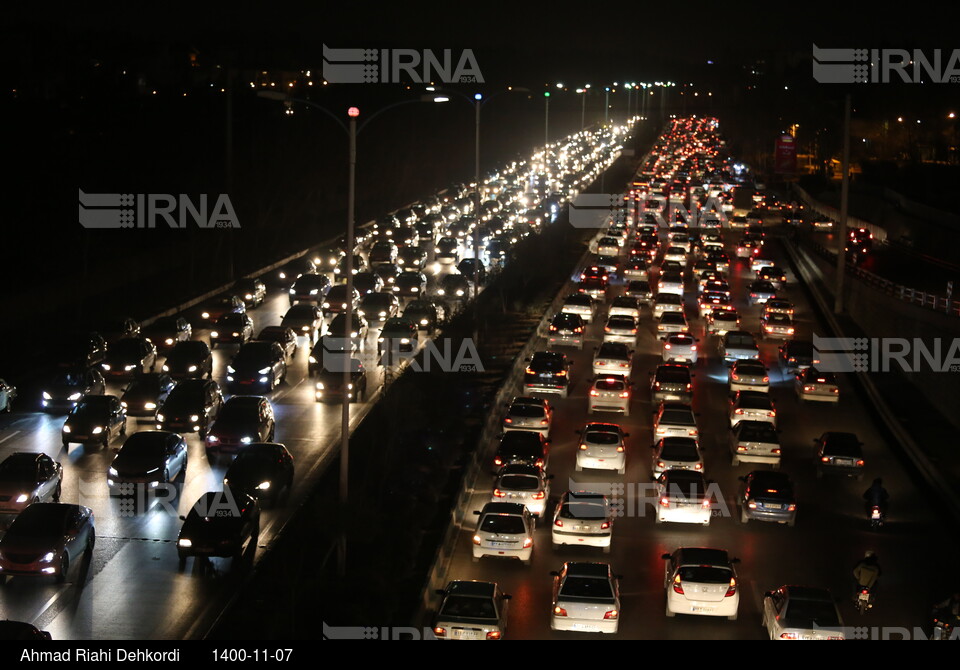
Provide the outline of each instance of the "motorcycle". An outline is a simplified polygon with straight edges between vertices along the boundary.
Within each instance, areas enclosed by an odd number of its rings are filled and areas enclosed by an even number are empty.
[[[883,509],[878,505],[871,505],[868,509],[868,514],[872,530],[873,529],[878,529],[883,526],[885,519],[885,515]]]
[[[865,614],[868,610],[872,608],[874,603],[874,596],[871,588],[860,585],[854,599],[858,610],[861,615]]]
[[[949,609],[943,610],[944,609],[937,610],[935,609],[933,613],[933,622],[931,640],[941,640],[960,639],[960,630],[957,628],[960,623],[960,616],[953,614]]]

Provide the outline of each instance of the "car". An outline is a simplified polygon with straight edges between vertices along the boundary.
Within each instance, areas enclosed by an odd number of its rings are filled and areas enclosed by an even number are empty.
[[[346,314],[342,313],[336,315],[329,324],[323,339],[330,340],[340,339],[345,345],[349,340],[351,352],[358,352],[363,346],[369,332],[369,324],[362,314],[355,312],[351,314],[351,323],[348,332]]]
[[[786,315],[792,318],[795,312],[795,308],[792,302],[782,298],[774,298],[767,301],[764,305],[764,314],[781,314]]]
[[[154,418],[157,409],[167,397],[174,387],[176,383],[168,373],[149,373],[138,375],[123,389],[120,399],[121,405],[126,411],[128,416]]]
[[[234,395],[226,401],[205,438],[206,453],[210,456],[225,453],[235,453],[244,445],[260,442],[273,442],[275,435],[275,425],[274,410],[268,399],[262,396],[250,395]]]
[[[191,557],[233,557],[235,567],[248,551],[254,552],[259,538],[260,522],[260,507],[256,499],[243,493],[237,493],[228,488],[221,491],[209,492],[200,497],[186,516],[180,517],[184,522],[179,532],[177,542],[178,564],[181,571],[185,568],[187,559]]]
[[[814,359],[814,350],[812,342],[807,340],[790,340],[779,346],[778,356],[781,368],[785,371],[790,373],[795,374],[820,362]]]
[[[657,331],[659,334],[670,333],[682,333],[689,332],[689,325],[683,312],[667,311],[661,315],[657,321]]]
[[[664,253],[664,262],[670,261],[674,261],[678,263],[682,266],[686,266],[686,261],[688,250],[681,246],[676,246],[672,245],[667,247]]]
[[[396,295],[404,297],[417,297],[425,294],[427,287],[427,278],[421,271],[404,271],[399,274],[396,279],[393,286],[393,291]]]
[[[729,388],[731,396],[739,391],[755,391],[763,393],[769,392],[770,384],[769,372],[763,362],[753,359],[741,359],[733,362],[729,370]]]
[[[651,397],[654,402],[669,400],[688,402],[692,400],[693,394],[693,376],[688,365],[680,363],[665,363],[658,366],[651,376]]]
[[[411,353],[416,351],[419,344],[419,329],[414,321],[405,317],[395,316],[385,321],[378,338],[378,354],[388,350],[393,355],[401,353]]]
[[[336,401],[342,403],[345,395],[349,402],[365,402],[367,392],[366,369],[359,359],[345,357],[341,360],[334,359],[326,361],[327,365],[319,367],[315,384],[315,401],[320,402],[327,402]],[[346,385],[346,395],[344,391],[344,365],[349,365],[350,378]]]
[[[84,395],[70,411],[61,430],[62,442],[65,449],[72,443],[100,443],[105,449],[114,436],[126,436],[126,412],[115,395]]]
[[[659,293],[656,298],[653,305],[653,314],[654,318],[658,319],[668,312],[676,312],[682,314],[684,313],[684,299],[682,295],[677,293]]]
[[[620,252],[620,241],[616,238],[608,236],[602,236],[597,240],[596,247],[596,253],[601,256],[617,256]]]
[[[98,329],[98,333],[102,336],[107,345],[107,349],[109,352],[109,347],[119,340],[125,338],[141,337],[141,324],[135,319],[128,316],[114,317],[104,322],[102,327]]]
[[[169,353],[161,369],[175,380],[206,377],[212,379],[213,358],[210,346],[205,342],[197,340],[177,343]]]
[[[735,428],[737,424],[744,420],[768,422],[776,428],[776,410],[769,393],[750,390],[736,391],[730,402],[730,411],[729,416],[731,428]]]
[[[551,629],[563,631],[594,632],[613,634],[618,632],[620,613],[619,575],[614,574],[608,563],[566,562],[560,571],[551,572],[554,578],[552,600]]]
[[[242,345],[253,338],[254,326],[252,319],[244,313],[230,313],[222,316],[218,319],[214,327],[210,332],[210,344],[211,350],[220,344],[229,343],[238,343]]]
[[[724,309],[718,310],[714,309],[706,318],[706,329],[709,334],[714,334],[722,337],[732,330],[739,330],[741,326],[740,314],[734,310],[728,310]]]
[[[148,371],[152,372],[156,366],[157,356],[156,346],[148,339],[144,337],[133,337],[123,338],[111,344],[105,360],[101,365],[104,375],[113,377],[122,376],[131,376]]]
[[[755,359],[759,360],[759,349],[753,335],[749,332],[736,330],[731,330],[726,332],[721,338],[720,353],[723,357],[726,364],[729,365],[738,360],[751,359]]]
[[[347,284],[338,284],[330,288],[320,305],[323,316],[342,313],[346,311],[348,303],[352,304],[353,311],[358,311],[361,298],[359,291],[355,288],[348,289]],[[305,322],[311,320],[311,315],[305,311],[300,314],[300,320]],[[307,332],[302,325],[298,328],[292,324],[291,327],[300,334]],[[318,335],[320,329],[313,329]],[[294,308],[287,312],[288,316]]]
[[[863,444],[855,434],[847,432],[833,431],[828,431],[813,440],[816,448],[817,468],[817,478],[821,478],[826,474],[840,474],[862,480],[865,466],[865,461],[862,448]]]
[[[698,300],[699,314],[703,319],[715,311],[726,311],[733,310],[733,305],[732,300],[729,294],[716,291],[704,291]]]
[[[251,341],[243,345],[227,366],[226,382],[238,390],[259,387],[269,391],[273,390],[285,380],[287,372],[286,358],[283,350],[277,342],[261,341]]]
[[[625,295],[631,297],[636,298],[639,304],[650,307],[654,299],[652,290],[649,281],[645,280],[636,280],[628,282]]]
[[[747,259],[760,253],[762,246],[761,242],[757,240],[749,238],[745,236],[736,247],[735,255],[739,259]]]
[[[523,387],[525,394],[538,393],[558,394],[563,398],[567,397],[570,385],[570,378],[569,369],[572,364],[563,353],[550,351],[541,351],[533,354],[528,360],[528,365],[525,369]]]
[[[305,336],[310,343],[315,342],[322,332],[324,313],[320,308],[315,305],[303,303],[291,306],[281,320],[281,326],[289,328],[299,336]],[[327,296],[328,300],[333,290]],[[329,309],[325,306],[324,310]]]
[[[436,590],[442,599],[433,622],[433,633],[439,640],[503,640],[507,625],[509,600],[512,596],[502,593],[496,582],[468,581],[458,580],[449,582],[443,590]]]
[[[848,230],[847,239],[845,246],[845,251],[852,252],[853,257],[857,257],[862,254],[868,254],[871,250],[873,246],[873,234],[868,228],[851,228]]]
[[[160,318],[147,328],[147,336],[155,345],[159,353],[165,353],[172,349],[177,343],[190,340],[193,333],[192,327],[185,317],[168,316]]]
[[[607,289],[610,284],[604,279],[592,277],[590,278],[582,279],[576,284],[578,292],[589,296],[596,300],[601,300],[605,299]]]
[[[430,299],[424,298],[413,300],[406,305],[402,315],[417,324],[419,330],[423,330],[432,335],[436,329],[444,313],[441,307]]]
[[[394,263],[380,263],[372,267],[372,272],[383,280],[386,290],[392,291],[392,286],[395,282],[397,277],[402,273],[402,269]]]
[[[794,486],[788,475],[782,472],[767,470],[757,470],[739,478],[742,484],[738,493],[737,503],[740,508],[740,522],[746,524],[751,520],[769,521],[785,524],[791,527],[795,525],[797,510],[797,501]]]
[[[765,281],[770,283],[777,292],[783,290],[787,282],[787,277],[785,272],[775,265],[772,265],[759,268],[756,272],[757,276],[757,281]]]
[[[331,282],[328,276],[324,274],[304,274],[297,278],[289,290],[289,298],[290,306],[302,302],[319,305],[324,301],[328,292],[331,288]]]
[[[628,280],[644,280],[648,278],[649,269],[646,257],[636,256],[624,261],[622,267],[622,276]]]
[[[301,275],[315,273],[319,270],[310,255],[305,255],[292,260],[271,273],[270,278],[276,284],[285,288],[289,288]]]
[[[68,335],[57,341],[54,348],[53,359],[59,366],[85,368],[98,365],[104,361],[107,351],[107,342],[98,332],[87,332]]]
[[[592,368],[594,375],[605,375],[609,373],[624,375],[629,378],[632,371],[632,365],[633,351],[626,344],[613,342],[604,342],[596,349],[593,360]]]
[[[620,265],[620,259],[616,256],[599,255],[594,261],[594,264],[604,270],[607,274],[608,278],[615,276],[619,273]]]
[[[584,338],[584,321],[580,315],[561,312],[554,316],[548,327],[548,346],[572,346],[582,350]]]
[[[776,297],[776,289],[771,282],[763,280],[756,280],[750,284],[749,291],[749,305],[765,304],[768,300]]]
[[[741,420],[735,427],[731,428],[730,441],[731,464],[736,467],[742,463],[753,463],[768,464],[774,469],[779,469],[781,460],[781,448],[778,431],[773,425],[765,421]]]
[[[620,315],[614,315],[609,317],[604,327],[603,343],[621,343],[631,348],[635,346],[637,341],[638,325],[638,320],[632,316]]]
[[[83,395],[97,395],[105,393],[105,381],[103,376],[95,367],[58,369],[51,378],[43,383],[43,390],[41,394],[41,406],[44,411],[52,411],[73,408]]]
[[[687,437],[699,439],[699,431],[695,414],[690,405],[684,403],[670,402],[661,402],[654,414],[653,427],[654,440],[658,440],[668,437]]]
[[[406,246],[399,250],[396,261],[398,265],[411,270],[418,270],[426,266],[427,256],[425,251],[418,246]]]
[[[438,239],[434,251],[434,258],[437,262],[445,264],[457,264],[460,260],[460,241],[455,237],[445,236]]]
[[[629,433],[624,432],[619,425],[610,423],[595,423],[589,423],[581,430],[576,431],[580,436],[575,463],[575,470],[580,472],[584,469],[603,470],[616,470],[618,474],[624,474],[626,469],[626,447],[624,439]]]
[[[457,271],[464,276],[473,284],[479,283],[481,286],[486,283],[486,269],[481,260],[474,258],[466,258],[457,263]]]
[[[801,402],[820,402],[834,404],[839,404],[839,389],[834,374],[827,372],[822,372],[812,366],[802,369],[796,375],[795,390]]]
[[[168,484],[177,481],[185,482],[187,469],[188,449],[186,441],[180,434],[168,431],[140,431],[128,437],[112,461],[107,474],[107,484],[110,489],[124,491],[127,484],[147,486],[149,490],[155,489],[162,484]]]
[[[564,493],[555,509],[551,529],[551,538],[554,551],[565,545],[597,547],[602,549],[603,553],[610,553],[612,541],[613,512],[608,498],[602,494],[585,491],[569,491]]]
[[[341,284],[346,283],[347,269],[348,263],[351,263],[351,275],[355,276],[360,273],[368,271],[368,266],[363,256],[356,254],[348,256],[345,254],[333,269],[334,281]]]
[[[546,475],[542,468],[535,465],[521,464],[513,464],[504,466],[500,469],[495,480],[490,502],[509,502],[522,504],[536,517],[541,518],[544,514],[549,495],[549,481],[553,475]],[[516,435],[521,433],[511,433],[507,435]]]
[[[790,585],[784,585],[777,589],[765,593],[762,602],[762,624],[766,629],[770,640],[845,640],[844,621],[837,608],[835,600],[829,591],[825,588]]]
[[[291,328],[282,326],[268,326],[261,329],[256,338],[257,341],[265,341],[277,343],[283,351],[285,356],[292,359],[295,355],[298,347],[296,334]]]
[[[70,575],[70,567],[75,564],[91,566],[96,537],[94,514],[90,508],[81,505],[52,502],[38,502],[28,506],[15,518],[0,542],[0,583],[18,576],[30,576],[34,577],[53,576],[58,584],[67,581]]]
[[[715,266],[718,272],[725,273],[729,272],[730,267],[728,255],[721,251],[712,251],[707,254],[705,258]]]
[[[501,436],[499,444],[494,456],[493,463],[495,472],[504,466],[516,464],[530,464],[545,470],[549,460],[549,447],[550,441],[539,431],[505,431]]]
[[[264,282],[258,278],[243,278],[236,281],[232,289],[233,293],[241,298],[249,310],[261,306],[266,298],[266,286]]]
[[[794,335],[795,331],[795,325],[791,317],[785,314],[777,313],[766,313],[761,319],[761,331],[764,337],[768,338],[783,339],[788,339]]]
[[[452,273],[443,276],[440,280],[436,291],[437,295],[450,300],[464,300],[470,297],[474,287],[472,283],[466,276],[459,274]]]
[[[378,239],[372,245],[368,253],[368,261],[371,266],[379,264],[392,264],[396,262],[398,255],[398,249],[396,244],[389,239]]]
[[[641,318],[639,301],[634,297],[623,295],[614,297],[608,309],[608,317],[615,316],[630,316],[637,320]]]
[[[662,338],[662,360],[666,363],[677,363],[687,365],[696,365],[698,361],[698,348],[697,343],[699,339],[694,337],[689,333],[672,333]]]
[[[632,384],[626,376],[608,373],[593,380],[588,395],[588,414],[593,414],[597,411],[614,412],[620,412],[629,417],[632,392]]]
[[[723,616],[732,621],[737,619],[740,597],[739,581],[734,567],[740,559],[730,558],[726,550],[696,547],[682,547],[671,553],[662,554],[665,565],[664,586],[666,594],[666,617],[673,617],[679,614]]]
[[[569,294],[564,300],[560,312],[562,313],[575,314],[580,316],[584,323],[591,323],[596,315],[598,306],[596,300],[590,295],[586,293]]]
[[[658,502],[656,509],[656,523],[660,524],[665,522],[692,523],[700,524],[705,526],[709,525],[712,516],[711,503],[707,488],[707,484],[702,472],[691,470],[674,470],[665,470],[658,478],[656,486]]]
[[[703,471],[704,465],[703,456],[697,439],[693,437],[665,437],[658,440],[652,447],[653,452],[651,469],[652,477],[655,481],[664,471],[675,469]]]
[[[43,453],[17,451],[10,454],[0,464],[0,515],[15,515],[20,513],[31,504],[46,502],[60,502],[62,490],[63,469],[60,463]]]
[[[202,307],[199,312],[200,322],[204,327],[213,327],[216,322],[224,315],[232,313],[246,314],[246,304],[242,298],[237,295],[230,294],[218,297]]]
[[[473,536],[472,559],[476,562],[487,556],[519,559],[525,565],[530,565],[534,542],[534,533],[535,521],[532,514],[523,504],[517,503],[492,502],[484,504],[482,510],[474,512],[479,516],[477,527]]]
[[[377,275],[371,272],[358,272],[353,279],[353,286],[361,297],[369,293],[378,292],[383,290],[385,285],[384,280]]]
[[[528,396],[517,396],[509,403],[505,404],[507,411],[503,419],[502,428],[504,432],[523,430],[537,431],[545,438],[549,437],[553,414],[553,408],[547,400]]]
[[[217,417],[224,403],[223,397],[219,384],[213,380],[187,379],[178,383],[156,411],[156,430],[166,430],[180,433],[189,432],[198,432],[200,439],[205,438],[210,426]]]
[[[609,282],[609,270],[605,267],[595,264],[584,267],[580,275],[580,281],[582,282],[592,280],[600,281],[606,286]]]
[[[287,500],[293,485],[295,469],[293,457],[283,444],[270,442],[251,444],[241,447],[224,475],[223,482],[224,489],[230,489],[237,498],[245,495],[257,499],[261,508],[274,507]]]

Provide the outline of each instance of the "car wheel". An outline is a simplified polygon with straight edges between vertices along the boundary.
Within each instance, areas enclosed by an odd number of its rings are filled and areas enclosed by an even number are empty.
[[[69,560],[68,556],[65,551],[61,558],[61,562],[60,571],[56,576],[56,583],[64,583],[67,579],[68,574],[69,570]]]
[[[667,603],[665,607],[665,613],[666,617],[670,618],[674,618],[676,615],[676,613],[671,611],[669,607],[669,603]]]
[[[796,521],[795,517],[787,521],[787,526],[790,527],[794,527],[795,525],[795,521]]]
[[[62,484],[58,483],[52,497],[52,501],[57,503],[60,502],[62,490]]]

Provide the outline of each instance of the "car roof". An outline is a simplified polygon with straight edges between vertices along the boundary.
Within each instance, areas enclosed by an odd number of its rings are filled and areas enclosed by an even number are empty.
[[[497,584],[492,582],[470,581],[458,581],[450,581],[445,589],[449,595],[471,596],[478,597],[489,597],[493,595],[497,588]]]

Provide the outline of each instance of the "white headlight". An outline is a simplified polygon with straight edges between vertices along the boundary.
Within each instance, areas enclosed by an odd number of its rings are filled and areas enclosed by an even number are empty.
[[[115,468],[111,467],[108,470],[108,474],[113,477],[114,477],[118,476],[118,472]]]
[[[70,426],[65,424],[62,429],[63,432],[65,433],[69,433],[72,431],[71,430]]]
[[[317,361],[315,357],[311,355],[310,357],[309,355],[309,362],[312,363],[316,363]]]
[[[111,368],[110,364],[104,363],[102,365],[103,370],[109,371]]]
[[[269,481],[265,481],[261,483],[256,487],[259,490],[268,490],[270,487],[270,483]]]
[[[165,421],[165,418],[163,414],[158,413],[156,416],[157,421],[161,422]]]
[[[197,370],[197,366],[196,365],[192,365],[188,367],[188,371],[191,372],[193,372]]]
[[[242,436],[241,441],[243,444],[249,444],[252,442],[252,438],[248,437],[243,437]]]
[[[99,426],[93,427],[92,434],[96,435],[101,433],[103,431],[103,427]]]
[[[15,502],[18,503],[22,503],[26,501],[29,497],[29,495],[27,494],[20,494],[17,498]]]
[[[54,552],[47,552],[40,558],[40,562],[44,563],[48,563],[54,560],[55,554]]]
[[[44,391],[43,393],[42,391],[42,398],[46,400],[52,400],[52,397],[48,392]],[[71,398],[72,400],[72,395]]]
[[[218,338],[219,336],[219,335],[218,331],[211,331],[210,336],[211,334],[211,338]]]
[[[178,546],[187,548],[192,547],[192,541],[189,539],[183,538],[178,540]]]
[[[155,409],[157,405],[156,404],[156,403],[151,402],[147,402],[143,405],[145,409]]]
[[[199,421],[199,415],[194,414],[196,415],[190,415],[190,420],[191,422],[195,422]]]

